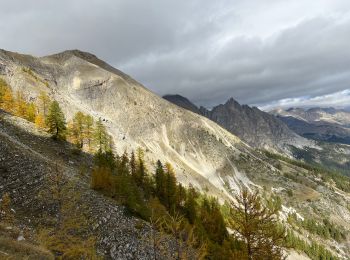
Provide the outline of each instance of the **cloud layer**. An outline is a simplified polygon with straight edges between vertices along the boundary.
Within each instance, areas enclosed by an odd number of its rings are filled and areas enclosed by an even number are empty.
[[[297,107],[301,105],[304,107],[323,107],[346,108],[350,108],[350,88],[345,90],[341,91],[330,94],[319,96],[311,97],[307,96],[305,97],[289,98],[283,99],[259,106],[261,110],[269,111],[276,108],[284,108]]]
[[[263,105],[283,103],[283,100],[295,100],[294,104],[300,104],[314,97],[340,93],[349,88],[350,76],[350,2],[346,0],[306,0],[284,1],[271,0],[265,1],[254,0],[218,1],[200,0],[190,1],[176,1],[158,0],[142,1],[94,0],[90,1],[76,0],[48,0],[24,1],[16,0],[8,1],[0,0],[0,48],[37,55],[45,55],[68,49],[80,49],[91,52],[129,74],[149,88],[159,94],[178,93],[186,96],[199,105],[211,106],[223,102],[232,96],[242,103]]]

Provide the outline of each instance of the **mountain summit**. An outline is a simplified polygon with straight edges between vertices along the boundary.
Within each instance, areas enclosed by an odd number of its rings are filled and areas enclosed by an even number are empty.
[[[253,147],[277,150],[279,151],[288,149],[288,145],[294,145],[298,146],[303,144],[310,145],[310,142],[291,131],[284,123],[275,117],[254,107],[250,107],[247,105],[241,105],[231,97],[226,103],[214,107],[210,110],[203,107],[199,108],[192,103],[186,98],[176,95],[172,96],[168,95],[163,98],[179,106],[204,116],[217,123]]]

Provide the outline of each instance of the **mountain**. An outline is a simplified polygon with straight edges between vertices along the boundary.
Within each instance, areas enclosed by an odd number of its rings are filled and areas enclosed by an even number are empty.
[[[311,139],[337,143],[350,144],[350,113],[345,110],[332,108],[320,108],[317,107],[308,109],[298,108],[292,108],[285,110],[281,109],[277,109],[270,112],[288,125],[288,127],[300,135]]]
[[[96,119],[101,117],[114,141],[116,151],[121,154],[126,150],[130,151],[142,147],[145,151],[145,157],[151,162],[159,159],[163,161],[172,163],[176,170],[179,179],[186,184],[192,183],[196,187],[200,189],[207,188],[210,194],[230,197],[229,190],[224,184],[226,176],[231,179],[232,187],[238,187],[242,184],[236,177],[236,169],[232,164],[232,159],[243,153],[251,152],[253,150],[239,139],[210,120],[190,112],[168,102],[150,91],[130,77],[100,60],[91,54],[75,50],[40,58],[4,51],[0,51],[0,75],[4,76],[15,91],[22,90],[29,100],[36,100],[40,91],[44,91],[60,103],[68,121],[78,111],[90,114]],[[228,170],[224,175],[223,168]]]
[[[172,98],[169,95],[164,98],[180,106],[184,104],[183,100],[186,100],[184,108],[191,107],[193,111],[210,119],[226,129],[254,148],[263,149],[274,151],[291,156],[302,161],[313,164],[320,164],[328,169],[338,171],[346,175],[350,176],[350,161],[346,154],[350,147],[342,145],[349,143],[348,129],[333,123],[326,122],[318,123],[317,118],[320,118],[323,112],[323,117],[330,119],[332,115],[336,120],[346,123],[347,112],[343,111],[338,111],[332,108],[326,109],[311,109],[308,114],[302,109],[294,109],[295,117],[282,117],[272,112],[271,114],[262,111],[255,107],[250,107],[246,105],[241,105],[231,97],[226,103],[213,107],[212,111],[202,107],[194,109],[195,105],[185,98],[178,95]],[[305,120],[301,120],[302,116],[309,117],[313,119],[315,123],[309,123]],[[319,134],[312,133],[318,131]],[[324,117],[327,112],[328,116]]]
[[[186,98],[179,95],[168,95],[163,97],[167,100],[179,106],[205,116],[218,124],[241,139],[252,147],[282,151],[288,150],[288,145],[292,145],[300,147],[309,145],[313,145],[305,139],[300,137],[292,131],[281,121],[273,116],[254,107],[250,107],[247,105],[241,105],[231,97],[226,103],[214,107],[210,110],[203,107],[198,108]]]
[[[201,113],[198,107],[189,100],[186,98],[180,95],[172,95],[168,94],[170,95],[164,95],[163,98],[174,104],[175,104],[180,107],[184,108],[195,113],[200,114],[202,114]]]
[[[121,155],[126,149],[129,153],[139,147],[144,149],[146,165],[150,172],[154,172],[154,165],[157,159],[172,164],[178,180],[185,186],[192,185],[204,194],[216,196],[220,202],[235,203],[233,198],[243,187],[259,191],[263,199],[273,198],[279,206],[280,221],[291,230],[298,230],[297,237],[305,241],[304,246],[296,248],[302,256],[318,257],[319,252],[312,251],[311,242],[322,246],[334,255],[345,258],[350,252],[346,236],[340,230],[349,230],[350,212],[347,207],[350,200],[350,183],[347,177],[285,157],[256,149],[208,118],[173,104],[153,93],[129,76],[105,63],[92,54],[75,50],[43,57],[37,57],[0,50],[0,77],[5,80],[14,92],[21,91],[28,102],[37,102],[41,90],[59,103],[69,122],[78,110],[102,120],[114,142],[113,150]],[[106,259],[148,259],[150,249],[142,239],[145,235],[154,234],[149,223],[127,214],[115,200],[90,188],[90,178],[92,170],[92,155],[87,153],[77,154],[70,143],[54,141],[45,131],[36,129],[34,124],[5,112],[0,113],[0,193],[9,193],[14,199],[13,210],[22,223],[34,230],[39,215],[43,214],[43,205],[39,203],[39,191],[45,187],[45,176],[55,171],[58,165],[65,175],[77,185],[75,190],[88,204],[95,224],[91,226],[91,231],[96,237],[99,249]],[[236,132],[244,135],[244,129],[253,128],[245,138],[251,137],[262,147],[270,146],[283,147],[285,141],[295,144],[302,143],[298,149],[304,150],[320,148],[304,144],[313,144],[294,134],[278,120],[258,109],[240,105],[232,99],[225,104],[217,107],[214,112],[202,109],[201,113],[210,113],[211,117],[227,122],[227,126],[242,127]],[[317,227],[328,221],[331,231],[340,235],[338,239],[318,233],[318,229],[306,225],[310,221]],[[240,121],[240,126],[231,121],[231,111]]]

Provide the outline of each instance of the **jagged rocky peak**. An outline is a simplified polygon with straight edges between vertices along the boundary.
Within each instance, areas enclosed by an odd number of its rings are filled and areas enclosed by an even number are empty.
[[[247,105],[241,105],[232,97],[223,104],[215,106],[210,110],[203,107],[198,108],[186,98],[176,95],[175,98],[165,98],[169,101],[177,105],[200,114],[212,120],[240,138],[251,146],[261,148],[271,148],[277,150],[284,149],[289,144],[304,143],[304,139],[300,137],[292,131],[282,122],[274,116],[260,110],[256,107],[251,107]]]
[[[229,98],[225,104],[227,106],[238,108],[241,108],[241,106],[232,96],[230,99]]]

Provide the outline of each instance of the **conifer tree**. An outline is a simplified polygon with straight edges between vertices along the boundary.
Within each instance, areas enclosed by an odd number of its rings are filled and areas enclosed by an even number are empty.
[[[46,120],[46,124],[48,127],[48,132],[52,134],[54,139],[65,139],[65,134],[66,126],[65,117],[57,101],[52,101],[54,102],[51,102]]]
[[[156,193],[158,197],[163,204],[165,204],[165,197],[166,181],[164,169],[163,165],[159,159],[157,162],[155,177],[156,189]]]
[[[247,188],[244,188],[239,195],[236,196],[237,204],[232,204],[233,208],[231,213],[232,219],[232,228],[245,240],[245,254],[248,260],[259,259],[283,259],[283,251],[281,246],[284,242],[285,234],[284,230],[279,230],[277,217],[278,215],[278,209],[271,209],[263,205],[259,197],[257,192],[253,193],[250,193]]]
[[[200,208],[200,218],[201,222],[205,229],[208,237],[217,244],[222,245],[224,241],[227,237],[226,225],[219,206],[217,199],[213,198],[204,198]]]
[[[193,186],[191,184],[190,187],[188,189],[185,204],[184,206],[187,219],[189,220],[190,224],[194,224],[195,220],[196,220],[197,216],[196,210],[198,206],[197,201],[196,203],[197,194]]]
[[[137,150],[137,166],[136,177],[135,182],[136,180],[137,185],[141,187],[144,183],[146,175],[146,170],[144,162],[144,153],[141,147],[140,146]]]
[[[85,115],[81,112],[80,111],[75,114],[73,119],[72,121],[69,125],[69,133],[72,140],[72,141],[78,149],[82,149],[83,148],[84,140],[84,131],[85,125],[84,123],[85,119]]]
[[[95,132],[94,134],[95,140],[98,150],[99,153],[103,153],[107,151],[111,150],[111,138],[108,134],[105,127],[102,122],[102,120],[100,117],[99,119],[96,123]]]
[[[42,91],[41,91],[38,97],[39,105],[39,109],[42,114],[46,117],[48,113],[49,106],[51,102],[50,98],[49,97],[46,92]]]
[[[136,179],[136,174],[137,170],[135,154],[134,151],[132,151],[130,159],[130,172],[132,176],[134,179],[135,181]]]
[[[170,163],[166,163],[165,167],[166,169],[166,186],[165,191],[166,189],[166,206],[170,211],[174,211],[175,210],[177,191],[177,186],[176,179],[173,167],[172,166]]]
[[[89,115],[85,115],[84,120],[84,125],[83,138],[85,141],[88,147],[88,151],[92,151],[92,145],[94,130],[94,122],[93,117]]]

